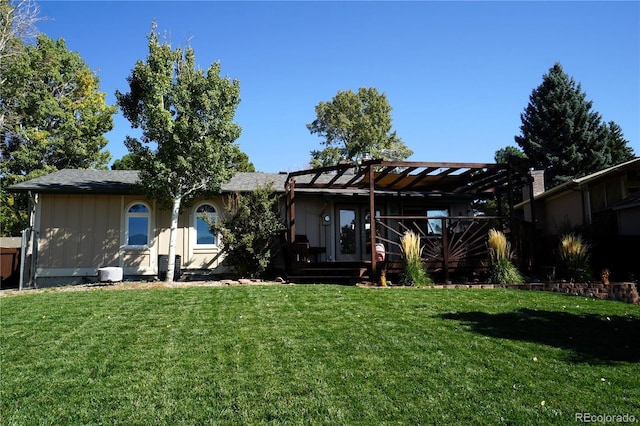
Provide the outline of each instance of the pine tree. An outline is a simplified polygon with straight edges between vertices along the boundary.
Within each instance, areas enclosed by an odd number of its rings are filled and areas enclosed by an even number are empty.
[[[606,129],[607,150],[611,158],[611,165],[615,165],[627,161],[632,160],[635,156],[632,147],[628,146],[629,142],[624,137],[621,127],[613,121],[610,121],[603,125]]]
[[[528,105],[521,115],[521,135],[515,137],[515,141],[521,148],[528,159],[530,167],[546,170],[546,186],[551,187],[576,177],[584,176],[615,164],[614,151],[608,145],[613,136],[606,126],[602,124],[601,114],[592,111],[593,101],[588,101],[579,83],[565,73],[561,65],[557,62],[543,77],[543,83],[532,91]],[[616,153],[622,150],[616,145]]]

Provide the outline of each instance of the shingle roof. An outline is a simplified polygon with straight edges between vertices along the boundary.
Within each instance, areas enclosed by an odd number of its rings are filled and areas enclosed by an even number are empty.
[[[130,193],[135,191],[135,185],[138,179],[138,171],[115,170],[64,169],[44,176],[10,186],[9,190],[13,192],[62,193]],[[222,192],[250,191],[269,183],[273,183],[273,189],[279,192],[284,192],[284,184],[287,174],[239,172],[227,183],[221,186]]]

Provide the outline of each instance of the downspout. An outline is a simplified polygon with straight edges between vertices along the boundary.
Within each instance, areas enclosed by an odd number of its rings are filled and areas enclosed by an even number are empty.
[[[588,224],[589,227],[591,227],[592,223],[590,200],[590,191],[587,189],[586,191],[581,189],[582,204],[583,206],[582,210],[583,220],[583,224]]]
[[[288,240],[290,245],[295,242],[295,180],[292,179],[288,182],[286,190],[287,192],[287,198],[288,220]]]
[[[20,254],[21,258],[20,263],[19,289],[21,292],[24,288],[24,280],[25,258],[25,254],[27,246],[28,235],[29,233],[28,228],[21,230],[21,249]]]
[[[21,265],[19,286],[19,290],[23,290],[25,287],[25,279],[27,278],[26,287],[29,288],[34,287],[35,281],[35,274],[37,259],[36,241],[35,220],[36,210],[39,199],[37,192],[35,195],[28,191],[29,203],[29,220],[28,227],[22,231],[21,240]],[[25,275],[25,270],[27,266],[25,263],[30,257],[29,268],[26,278]]]
[[[530,254],[529,267],[533,268],[537,260],[535,259],[537,251],[537,245],[535,236],[537,235],[536,228],[537,228],[536,219],[536,214],[535,201],[534,186],[533,188],[534,182],[532,176],[529,174],[527,177],[529,189],[529,203],[531,222],[532,226],[531,227],[532,234],[530,239],[529,237],[530,245]]]
[[[514,227],[515,221],[514,217],[513,200],[513,181],[512,168],[510,164],[508,164],[508,168],[507,173],[508,178],[507,193],[508,197],[509,219],[509,226],[512,236],[517,232]]]

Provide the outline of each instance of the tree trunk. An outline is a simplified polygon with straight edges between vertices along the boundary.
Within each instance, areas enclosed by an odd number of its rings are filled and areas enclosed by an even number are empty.
[[[181,201],[181,197],[177,197],[173,199],[173,205],[171,217],[170,233],[169,238],[168,261],[168,268],[165,282],[172,283],[174,280],[175,263],[176,249],[176,245],[178,226],[178,220]]]

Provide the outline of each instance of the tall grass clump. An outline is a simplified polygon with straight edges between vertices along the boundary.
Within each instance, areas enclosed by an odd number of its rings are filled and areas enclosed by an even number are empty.
[[[568,233],[561,236],[559,251],[559,255],[561,263],[561,267],[565,277],[572,282],[591,282],[592,276],[589,266],[590,254],[591,246],[584,241],[581,235],[573,233]]]
[[[401,239],[401,243],[404,256],[404,272],[402,281],[404,285],[413,286],[417,286],[434,285],[433,281],[426,272],[422,264],[422,257],[423,247],[421,244],[419,235],[412,231],[406,231]]]
[[[513,254],[510,244],[503,233],[492,228],[488,233],[488,239],[487,243],[491,264],[489,274],[489,281],[493,283],[502,284],[520,284],[524,281],[523,277],[518,270],[512,263]]]

